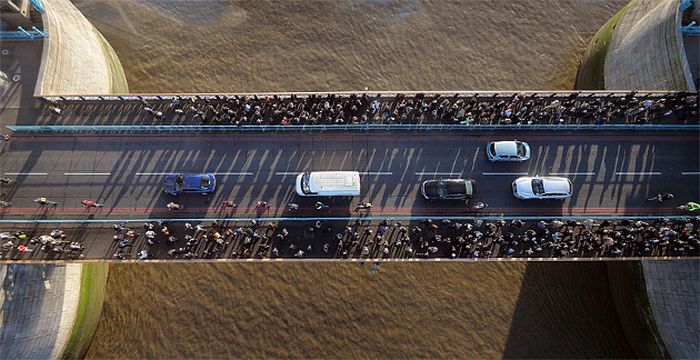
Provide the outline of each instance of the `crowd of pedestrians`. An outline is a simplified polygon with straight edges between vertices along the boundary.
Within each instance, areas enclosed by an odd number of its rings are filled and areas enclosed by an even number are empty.
[[[49,259],[83,259],[85,247],[83,243],[79,241],[71,240],[63,230],[55,229],[46,234],[40,234],[36,236],[30,236],[26,231],[8,232],[0,232],[0,260],[21,259],[28,255],[30,258]]]
[[[395,124],[438,123],[449,124],[589,124],[626,123],[633,124],[698,122],[698,94],[673,93],[663,97],[655,96],[639,96],[635,91],[624,95],[603,93],[590,96],[578,93],[550,96],[526,93],[503,96],[491,94],[471,94],[467,95],[401,94],[386,96],[363,94],[339,95],[318,95],[281,97],[277,96],[216,96],[212,98],[195,96],[175,97],[168,101],[150,102],[146,100],[141,101],[144,114],[157,120],[220,125],[248,125]]]
[[[114,225],[114,243],[112,257],[116,259],[153,258],[173,259],[254,258],[449,258],[473,258],[524,257],[539,258],[681,256],[699,256],[700,243],[699,238],[700,218],[687,219],[547,221],[496,220],[452,221],[448,220],[434,221],[428,220],[406,224],[389,220],[378,223],[359,220],[349,223],[314,221],[304,224],[297,222],[288,224],[264,223],[254,220],[245,224],[229,224],[216,221],[209,224],[171,223],[164,222],[143,224],[143,229],[128,228],[123,225]]]
[[[244,223],[228,223],[216,221],[205,224],[159,221],[140,225],[114,224],[111,244],[108,248],[108,254],[84,254],[85,244],[70,239],[70,234],[58,229],[46,234],[33,234],[22,231],[0,233],[0,259],[80,259],[85,257],[121,259],[202,259],[331,258],[342,259],[471,258],[539,258],[685,256],[700,256],[700,217],[678,219],[622,220],[543,220],[539,221],[503,220],[437,221],[427,220],[408,223],[386,220],[377,223],[359,219],[352,222],[320,221],[281,223],[252,220]],[[92,241],[110,241],[97,236]]]

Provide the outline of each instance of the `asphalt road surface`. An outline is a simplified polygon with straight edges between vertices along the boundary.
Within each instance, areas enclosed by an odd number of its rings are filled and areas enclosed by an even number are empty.
[[[476,201],[486,202],[490,207],[477,214],[548,216],[586,215],[659,215],[675,213],[677,204],[700,199],[700,141],[697,133],[674,133],[566,134],[500,133],[496,135],[422,133],[341,133],[108,135],[17,135],[8,143],[0,143],[0,174],[18,180],[14,185],[0,185],[3,200],[12,202],[12,207],[0,211],[1,219],[128,219],[181,217],[200,218],[220,216],[222,202],[230,200],[240,205],[233,217],[307,217],[352,216],[359,201],[371,201],[373,216],[472,215],[478,213],[463,202],[427,202],[418,191],[423,180],[442,178],[468,178],[476,180]],[[320,199],[331,207],[320,212],[313,209],[314,199],[300,199],[294,192],[294,176],[302,171],[356,170],[361,172],[361,196],[350,199]],[[574,185],[573,197],[564,201],[518,200],[512,195],[511,182],[520,176],[537,174],[569,177]],[[217,174],[217,192],[208,196],[189,194],[175,198],[164,193],[162,187],[164,175],[173,172],[211,172]],[[485,147],[489,141],[515,139],[528,142],[533,150],[531,160],[521,163],[492,163],[486,160]],[[667,191],[676,194],[675,200],[661,203],[647,201],[648,197]],[[40,195],[60,203],[55,207],[40,207],[32,200]],[[102,209],[83,209],[80,202],[83,198],[106,204]],[[172,200],[185,206],[184,210],[169,212],[165,205]],[[301,203],[301,210],[290,214],[285,207],[290,202]],[[261,200],[270,202],[270,209],[255,209],[255,203]]]

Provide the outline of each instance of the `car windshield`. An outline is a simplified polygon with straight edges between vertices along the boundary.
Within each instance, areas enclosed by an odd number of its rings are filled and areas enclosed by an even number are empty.
[[[210,186],[210,180],[208,176],[201,176],[201,184],[200,182],[201,189],[208,189]]]
[[[489,148],[490,150],[491,155],[495,155],[496,154],[495,143],[491,143]]]
[[[184,180],[182,176],[179,175],[175,177],[174,188],[175,191],[178,192],[182,190]]]
[[[544,192],[544,188],[543,181],[540,179],[533,179],[531,183],[532,185],[533,193],[536,194],[543,194]]]
[[[524,157],[526,155],[526,151],[525,147],[521,142],[517,142],[517,152],[520,157]]]
[[[446,182],[442,181],[438,181],[438,192],[442,198],[447,197],[449,194],[449,190]]]
[[[301,186],[302,192],[307,193],[305,194],[310,194],[311,192],[309,184],[310,173],[304,173],[301,180]]]

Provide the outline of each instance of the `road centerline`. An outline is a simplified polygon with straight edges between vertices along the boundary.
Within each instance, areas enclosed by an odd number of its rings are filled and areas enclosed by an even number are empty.
[[[549,175],[556,176],[593,176],[597,174],[594,172],[556,172],[554,173],[549,173]]]
[[[460,172],[415,172],[414,175],[417,176],[461,176],[462,173]]]
[[[660,172],[656,172],[652,171],[650,172],[616,172],[615,175],[618,176],[637,175],[644,175],[655,176],[662,175],[662,173]]]
[[[48,174],[49,173],[41,172],[7,172],[3,174],[7,176],[47,176]]]
[[[482,175],[487,176],[526,176],[529,174],[525,172],[515,172],[511,173],[503,172],[483,172]]]
[[[108,176],[112,174],[109,172],[99,172],[101,173],[95,172],[90,173],[88,172],[64,172],[65,177],[66,176]]]

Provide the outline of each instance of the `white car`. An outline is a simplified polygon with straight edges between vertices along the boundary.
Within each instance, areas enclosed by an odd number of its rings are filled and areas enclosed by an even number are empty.
[[[531,153],[529,145],[527,143],[515,140],[510,141],[503,141],[491,142],[487,145],[486,150],[487,156],[490,161],[525,161],[529,159]]]
[[[556,177],[539,177],[521,177],[512,182],[512,188],[514,196],[519,199],[566,199],[572,195],[572,184],[570,180],[566,178]]]

